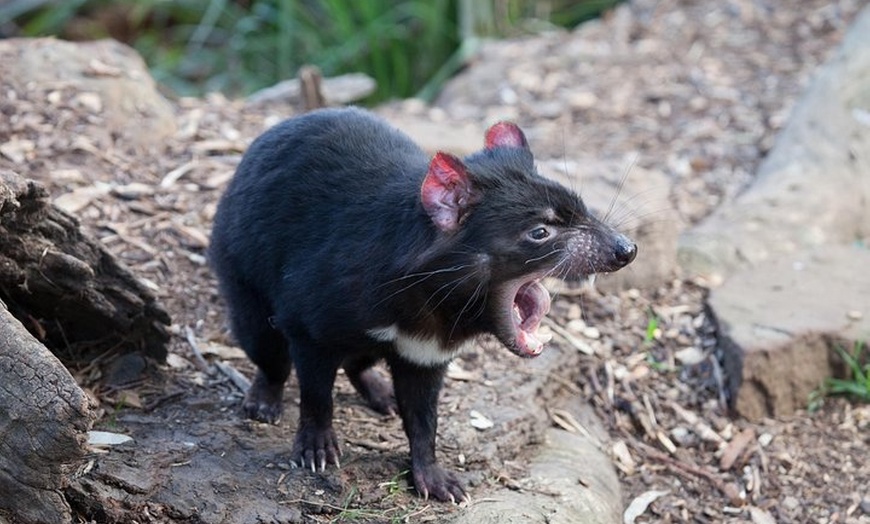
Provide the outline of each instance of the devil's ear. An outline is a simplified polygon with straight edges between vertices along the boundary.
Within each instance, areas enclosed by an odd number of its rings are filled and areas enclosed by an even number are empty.
[[[509,122],[499,122],[490,127],[485,134],[485,149],[491,149],[499,147],[519,148],[528,149],[528,143],[524,134],[516,124]]]
[[[472,185],[465,166],[460,159],[446,153],[439,152],[433,158],[421,187],[421,199],[423,207],[437,227],[442,231],[449,232],[457,230],[464,217],[468,213],[470,206],[478,201],[478,194]]]

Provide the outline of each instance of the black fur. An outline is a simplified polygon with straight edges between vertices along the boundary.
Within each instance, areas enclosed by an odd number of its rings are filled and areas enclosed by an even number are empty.
[[[465,497],[460,481],[435,463],[436,406],[446,361],[424,365],[403,359],[388,339],[377,340],[370,331],[394,326],[404,333],[439,340],[445,352],[482,333],[494,333],[515,352],[507,325],[513,299],[504,283],[550,274],[570,279],[621,268],[634,257],[634,244],[591,217],[576,194],[536,174],[533,158],[522,137],[521,147],[489,147],[462,161],[471,188],[457,208],[454,231],[438,226],[421,200],[421,188],[430,170],[430,159],[408,138],[368,113],[357,109],[322,110],[281,123],[256,140],[245,155],[217,210],[210,249],[210,259],[229,307],[233,333],[259,370],[244,405],[249,417],[274,422],[280,417],[283,386],[293,365],[297,371],[301,392],[299,427],[291,459],[303,465],[338,463],[340,451],[332,425],[332,391],[337,369],[343,365],[352,383],[377,411],[399,411],[410,442],[413,482],[420,493],[446,501]],[[369,366],[385,358],[393,374],[394,400],[388,383]],[[531,241],[530,234],[543,223],[553,236],[545,243]]]

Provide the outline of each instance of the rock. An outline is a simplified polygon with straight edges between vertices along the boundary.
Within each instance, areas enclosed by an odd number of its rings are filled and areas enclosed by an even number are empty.
[[[709,294],[709,308],[719,326],[720,340],[734,408],[740,414],[753,421],[758,421],[764,417],[782,417],[807,406],[809,394],[821,386],[826,378],[841,372],[833,345],[839,344],[850,352],[856,342],[870,342],[870,250],[861,247],[829,246],[780,257],[739,272]]]
[[[46,120],[55,123],[51,129],[52,133],[87,137],[97,149],[107,152],[117,147],[147,147],[159,145],[176,132],[174,112],[170,104],[159,94],[143,60],[132,48],[113,40],[74,43],[50,38],[28,39],[16,39],[0,40],[0,78],[6,89],[10,89],[53,117]],[[88,118],[58,119],[58,111],[64,108],[74,108],[89,114]]]
[[[436,122],[424,115],[420,116],[389,112],[382,115],[394,125],[410,136],[416,144],[432,155],[439,151],[449,152],[460,157],[468,155],[483,149],[485,128],[473,124],[450,122]]]
[[[616,524],[621,522],[622,497],[617,476],[610,459],[602,450],[610,447],[600,439],[606,440],[606,432],[596,418],[591,407],[579,402],[571,402],[569,410],[578,412],[574,418],[580,420],[587,433],[583,434],[552,428],[547,431],[545,441],[529,466],[532,484],[526,491],[525,479],[517,491],[504,487],[488,492],[485,499],[474,501],[452,520],[450,524],[492,524],[563,523]]]
[[[865,8],[848,33],[836,56],[821,68],[808,90],[799,102],[769,155],[760,166],[755,184],[729,205],[722,207],[680,239],[679,256],[681,266],[689,272],[720,279],[741,268],[780,258],[809,247],[830,244],[845,244],[861,238],[870,238],[870,145],[870,124],[864,116],[870,109],[870,8]]]

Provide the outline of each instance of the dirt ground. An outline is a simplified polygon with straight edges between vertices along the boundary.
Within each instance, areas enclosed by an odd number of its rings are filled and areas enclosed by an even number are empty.
[[[245,421],[238,410],[242,396],[237,373],[251,378],[253,370],[227,334],[223,307],[204,256],[216,201],[250,140],[293,110],[283,107],[252,109],[219,96],[175,101],[180,132],[158,152],[144,153],[90,141],[78,132],[98,123],[68,87],[36,88],[4,97],[0,142],[29,138],[27,168],[2,155],[0,165],[44,182],[97,238],[154,290],[174,318],[170,360],[163,366],[108,357],[72,372],[103,406],[98,429],[132,435],[134,443],[93,454],[92,470],[75,483],[67,494],[80,521],[195,522],[436,522],[462,508],[415,498],[401,472],[408,469],[407,445],[398,419],[380,417],[364,406],[344,379],[338,380],[336,426],[346,448],[341,470],[315,474],[290,468],[285,458],[292,442],[298,396],[291,382],[283,422],[274,427]],[[560,394],[582,392],[608,427],[627,505],[645,499],[653,501],[636,522],[870,522],[870,408],[840,399],[827,399],[816,412],[802,412],[787,420],[752,423],[730,417],[715,348],[716,330],[704,309],[704,283],[677,279],[657,289],[610,294],[562,292],[554,302],[553,323],[566,327],[594,352],[552,378],[552,387],[535,396],[539,412],[509,417],[527,399],[521,378],[534,370],[497,347],[481,348],[459,359],[449,378],[440,404],[439,455],[469,482],[472,499],[486,498],[488,486],[504,485],[523,490],[524,460],[534,451],[539,427]],[[664,107],[662,101],[680,92],[644,96],[655,80],[647,69],[627,67],[617,73],[569,72],[567,81],[594,87],[601,102],[586,119],[602,124],[597,133],[579,137],[589,149],[613,157],[641,151],[638,164],[675,170],[675,204],[690,224],[747,184],[809,73],[832,51],[859,3],[810,1],[789,13],[777,13],[778,3],[765,3],[767,17],[743,22],[748,32],[767,31],[765,56],[784,57],[769,71],[760,72],[772,62],[725,63],[748,78],[731,78],[730,96],[715,99],[713,108],[686,103]],[[667,111],[667,128],[700,129],[710,120],[717,130],[703,139],[626,122],[628,116],[648,109],[612,108],[603,94],[616,91],[617,84],[636,87],[631,104],[653,104],[653,113]],[[663,1],[652,14],[693,19],[701,9],[722,12],[748,4]],[[513,421],[492,433],[481,433],[462,415],[480,404],[490,406],[490,413]],[[532,149],[558,158],[568,149],[563,136],[541,132]],[[635,41],[663,42],[667,24],[633,27]],[[695,30],[690,38],[712,45],[723,34]],[[674,152],[691,161],[699,176],[683,174]],[[575,124],[557,119],[548,123],[554,130]],[[519,121],[535,119],[531,102]],[[447,99],[440,111],[460,113]],[[139,365],[143,377],[122,373]],[[751,98],[751,111],[737,101]]]

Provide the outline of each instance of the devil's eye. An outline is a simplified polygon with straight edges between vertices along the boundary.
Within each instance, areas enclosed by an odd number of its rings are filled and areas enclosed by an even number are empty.
[[[545,240],[551,236],[551,232],[549,228],[541,226],[531,230],[527,233],[528,238],[536,242],[540,242]]]

